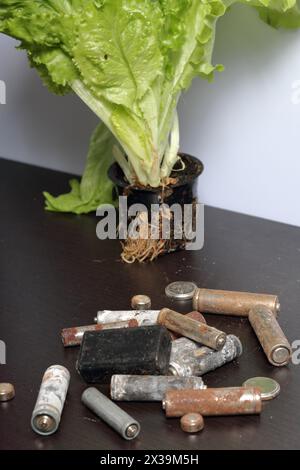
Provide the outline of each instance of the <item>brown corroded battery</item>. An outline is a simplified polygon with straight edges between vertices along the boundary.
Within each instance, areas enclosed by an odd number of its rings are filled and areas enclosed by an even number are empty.
[[[163,403],[163,407],[167,417],[181,417],[189,413],[198,413],[204,416],[246,415],[249,414],[260,414],[262,409],[262,402],[259,388],[250,388],[242,387],[240,388],[209,388],[202,390],[171,390],[167,391]]]
[[[181,427],[182,430],[187,433],[196,433],[202,431],[204,428],[204,420],[202,416],[198,413],[188,413],[182,417],[180,421]]]
[[[193,299],[193,308],[201,312],[237,316],[248,316],[250,310],[256,305],[263,305],[272,311],[276,316],[280,310],[279,298],[275,295],[265,294],[260,294],[244,292],[217,290],[199,288],[195,292]]]
[[[185,316],[193,319],[204,324],[206,324],[206,321],[204,317],[200,312],[196,311],[192,311],[192,312],[186,314]],[[170,335],[173,342],[174,341],[179,338],[183,336],[177,333],[171,332],[170,331]]]
[[[226,341],[226,333],[223,332],[184,315],[164,307],[159,314],[157,322],[161,325],[172,331],[180,334],[204,345],[216,350],[222,349]]]
[[[270,363],[275,366],[284,366],[288,364],[290,360],[292,351],[289,343],[285,335],[273,314],[272,311],[263,305],[257,305],[249,311],[249,320]]]
[[[138,322],[134,319],[130,320],[104,324],[96,324],[85,326],[66,328],[61,331],[61,336],[64,347],[80,346],[84,333],[88,331],[97,331],[113,329],[132,328],[138,326]]]

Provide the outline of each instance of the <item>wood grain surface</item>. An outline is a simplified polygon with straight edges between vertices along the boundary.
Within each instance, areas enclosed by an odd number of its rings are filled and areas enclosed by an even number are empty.
[[[275,368],[268,363],[247,319],[206,315],[209,324],[240,337],[244,347],[244,354],[240,359],[204,376],[207,386],[238,386],[252,376],[268,376],[278,380],[282,389],[281,395],[273,401],[266,403],[261,416],[226,417],[206,418],[204,431],[198,435],[187,435],[181,431],[178,419],[166,419],[159,403],[127,403],[120,406],[141,422],[142,430],[139,438],[132,442],[126,442],[85,408],[79,399],[86,386],[75,370],[78,348],[64,349],[60,339],[60,330],[65,327],[91,324],[98,309],[129,309],[132,294],[149,294],[154,309],[169,307],[181,312],[191,311],[190,302],[173,302],[165,296],[164,289],[168,283],[177,280],[190,280],[202,287],[272,293],[280,295],[281,307],[280,323],[291,342],[300,338],[300,229],[286,225],[208,207],[205,211],[205,249],[197,252],[180,252],[166,256],[151,264],[127,265],[120,261],[120,245],[118,241],[99,241],[96,236],[97,216],[79,216],[44,212],[42,190],[57,194],[66,191],[69,175],[1,159],[0,164],[0,339],[7,344],[7,365],[0,365],[0,382],[12,382],[16,389],[16,397],[12,402],[0,404],[0,449],[198,449],[294,449],[300,447],[300,366],[293,365],[283,368]],[[43,373],[52,364],[63,364],[71,371],[71,383],[59,431],[51,437],[40,437],[31,430],[30,420]],[[100,389],[107,393],[109,389],[105,386]]]

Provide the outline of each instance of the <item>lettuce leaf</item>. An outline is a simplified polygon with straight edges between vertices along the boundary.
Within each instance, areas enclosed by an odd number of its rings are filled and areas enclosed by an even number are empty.
[[[70,180],[71,192],[55,197],[46,192],[43,193],[46,201],[46,210],[58,212],[72,212],[76,214],[83,214],[95,211],[102,204],[113,204],[113,184],[107,177],[108,170],[113,161],[113,156],[114,148],[118,143],[104,124],[100,123],[97,127],[92,136],[88,154],[86,167],[80,183],[75,179]]]
[[[114,154],[129,182],[158,187],[169,176],[178,158],[179,142],[179,124],[176,108],[182,92],[187,90],[196,76],[211,80],[215,71],[222,71],[223,67],[212,60],[218,19],[224,15],[233,4],[240,2],[256,8],[264,21],[274,27],[296,28],[300,26],[300,11],[296,0],[36,0],[0,0],[0,31],[20,40],[20,47],[27,51],[31,66],[35,67],[50,90],[61,95],[74,91],[101,120],[111,133],[109,142],[120,143]],[[95,149],[95,135],[88,158],[87,169],[81,184],[72,182],[72,192],[58,201],[47,194],[47,209],[52,210],[91,210],[100,196],[107,202],[107,193],[102,191],[106,174],[98,182],[102,187],[87,200],[82,190],[89,178],[89,165],[95,160],[90,156],[96,152],[97,163],[101,156]],[[100,170],[104,172],[107,167],[108,155],[100,138],[103,166]],[[113,145],[107,144],[111,150]]]

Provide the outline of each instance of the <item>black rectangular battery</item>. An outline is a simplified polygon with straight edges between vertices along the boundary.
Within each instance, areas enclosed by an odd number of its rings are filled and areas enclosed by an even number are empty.
[[[109,382],[112,375],[117,374],[150,375],[164,375],[168,373],[171,348],[171,338],[167,328],[158,325],[129,328],[86,332],[83,337],[77,364],[77,369],[84,380],[88,383],[97,383],[101,384]]]

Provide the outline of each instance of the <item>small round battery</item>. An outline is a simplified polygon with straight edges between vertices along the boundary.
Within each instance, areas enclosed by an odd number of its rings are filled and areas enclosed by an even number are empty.
[[[9,383],[0,383],[0,402],[6,402],[12,400],[15,396],[15,390],[13,385]]]
[[[197,285],[196,284],[192,282],[182,281],[177,281],[168,285],[165,290],[167,297],[177,300],[190,300],[193,298],[195,290],[197,289]]]
[[[151,298],[146,295],[136,295],[132,297],[131,302],[131,307],[136,310],[147,310],[151,309]]]
[[[203,416],[197,413],[188,413],[182,417],[180,421],[181,427],[181,428],[184,432],[191,433],[196,433],[202,431],[204,427],[204,421]]]
[[[279,395],[280,391],[280,386],[278,382],[277,382],[273,379],[265,377],[255,377],[250,379],[249,379],[243,383],[244,388],[245,387],[254,387],[260,389],[261,393],[261,399],[264,401],[271,400],[275,398]]]

